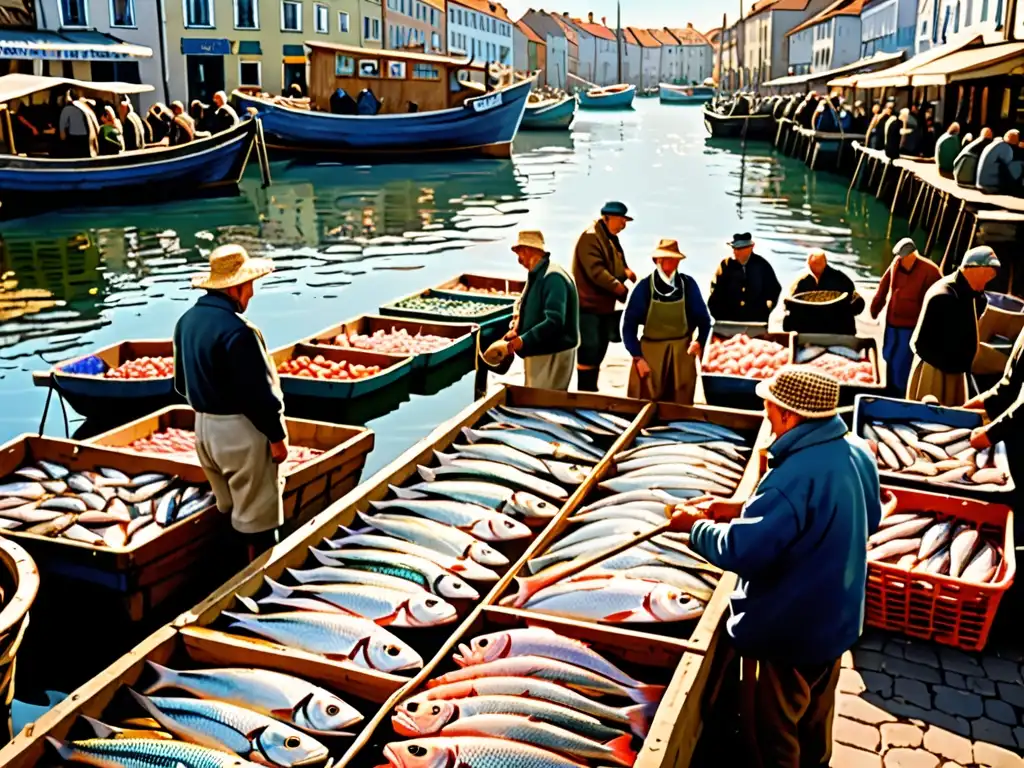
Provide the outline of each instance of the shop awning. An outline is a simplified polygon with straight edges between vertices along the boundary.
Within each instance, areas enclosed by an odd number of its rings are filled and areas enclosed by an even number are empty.
[[[813,82],[828,81],[838,75],[853,72],[861,73],[866,70],[875,72],[900,60],[903,56],[902,51],[893,53],[880,53],[828,71],[801,75],[787,76],[766,82],[762,86],[773,87],[795,85]],[[866,74],[850,75],[850,77],[866,77]],[[828,85],[835,85],[837,81],[829,81]]]
[[[981,42],[983,36],[977,35],[962,40],[958,42],[936,47],[917,55],[902,63],[881,72],[867,74],[852,78],[844,78],[844,82],[853,79],[853,82],[829,83],[831,85],[854,87],[864,89],[909,87],[911,74],[920,67],[938,60]]]
[[[35,93],[49,90],[60,87],[65,88],[73,88],[83,91],[108,94],[133,94],[154,91],[153,85],[118,82],[95,82],[83,81],[67,78],[60,78],[20,74],[10,74],[0,77],[0,104]]]
[[[26,30],[0,30],[0,58],[19,59],[100,61],[113,61],[152,57],[153,51],[148,47],[124,42],[106,34],[94,31],[62,32]]]
[[[780,87],[792,85],[797,85],[805,83],[817,77],[810,73],[801,75],[793,75],[785,76],[768,81],[762,84],[762,87]]]
[[[957,52],[914,70],[911,79],[912,86],[940,86],[959,81],[984,78],[1014,73],[1024,70],[1024,42],[1013,42]]]

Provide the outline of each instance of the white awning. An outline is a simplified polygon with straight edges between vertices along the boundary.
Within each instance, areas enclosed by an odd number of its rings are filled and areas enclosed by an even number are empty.
[[[67,60],[94,61],[116,61],[152,57],[153,51],[148,47],[124,42],[104,33],[88,30],[76,32],[65,32],[0,29],[0,58],[11,59]]]
[[[135,84],[119,82],[99,82],[83,81],[67,78],[59,78],[20,74],[10,74],[0,77],[0,104],[35,93],[50,90],[54,88],[73,88],[83,91],[110,94],[134,94],[153,91],[153,86],[144,84]]]

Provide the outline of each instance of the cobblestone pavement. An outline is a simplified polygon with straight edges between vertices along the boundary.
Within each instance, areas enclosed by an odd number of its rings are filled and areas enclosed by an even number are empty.
[[[867,630],[857,648],[844,656],[837,697],[832,768],[965,768],[979,765],[988,768],[1024,767],[1024,681],[1021,664],[1024,654],[990,649],[983,654],[967,654],[951,648]]]

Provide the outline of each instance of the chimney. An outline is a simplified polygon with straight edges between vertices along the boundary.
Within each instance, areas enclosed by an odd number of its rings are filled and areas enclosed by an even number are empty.
[[[607,26],[607,19],[606,17],[602,17],[601,20],[602,26],[608,27]]]
[[[592,11],[588,13],[588,23],[593,24],[594,22],[594,14]]]

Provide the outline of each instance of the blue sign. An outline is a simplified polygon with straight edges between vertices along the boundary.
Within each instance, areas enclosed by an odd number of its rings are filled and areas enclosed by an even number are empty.
[[[229,55],[232,53],[230,40],[226,39],[207,39],[181,38],[181,53],[187,55]]]

